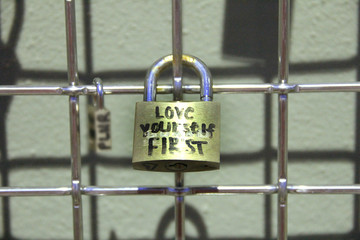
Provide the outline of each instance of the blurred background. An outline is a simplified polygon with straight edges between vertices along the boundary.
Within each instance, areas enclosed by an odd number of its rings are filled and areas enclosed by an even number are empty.
[[[78,59],[81,84],[91,84],[94,77],[101,77],[105,85],[143,85],[146,71],[155,60],[172,52],[171,29],[171,0],[113,0],[101,1],[78,0],[76,4]],[[199,57],[209,66],[215,84],[277,82],[277,0],[183,0],[183,35],[184,53]],[[354,93],[305,93],[289,95],[289,184],[359,184],[360,162],[360,97]],[[71,186],[70,158],[68,98],[63,96],[22,96],[8,97],[0,96],[0,173],[2,186],[21,187]],[[324,83],[355,82],[360,80],[359,49],[359,3],[355,0],[308,0],[304,1],[292,1],[291,18],[290,71],[289,83]],[[221,103],[221,170],[185,174],[185,185],[219,185],[272,184],[277,182],[277,95],[253,94],[217,94],[213,100]],[[0,85],[50,86],[68,86],[67,74],[64,2],[36,0],[1,0]],[[87,105],[91,102],[88,96],[80,96],[82,171],[82,184],[105,186],[174,185],[174,174],[136,171],[131,168],[132,143],[135,103],[142,100],[142,95],[105,95],[105,107],[111,111],[113,150],[96,155],[89,150],[88,141]],[[277,196],[249,195],[228,196],[186,196],[186,239],[275,239],[277,230]],[[174,239],[174,198],[163,196],[142,196],[94,197],[83,196],[84,239],[121,240]],[[359,239],[360,202],[358,197],[347,195],[289,195],[289,239]],[[0,198],[0,239],[47,239],[72,239],[72,205],[70,197],[30,197],[26,198]],[[199,83],[193,72],[184,70],[185,83]],[[161,76],[160,84],[171,84],[171,70]],[[185,95],[185,100],[199,100],[198,95]],[[172,95],[160,95],[159,100],[172,100]]]

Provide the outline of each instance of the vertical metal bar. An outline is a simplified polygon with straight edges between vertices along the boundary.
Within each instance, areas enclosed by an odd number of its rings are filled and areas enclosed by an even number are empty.
[[[279,82],[284,84],[288,82],[289,66],[289,40],[290,10],[290,0],[279,0],[279,17],[278,46],[279,66],[278,64],[279,70],[278,68],[279,78]]]
[[[185,201],[184,196],[176,196],[175,199],[175,218],[176,236],[175,240],[184,240],[185,238]],[[178,187],[184,187],[184,173],[178,172],[179,173],[175,173],[175,186]]]
[[[181,101],[182,99],[182,42],[182,0],[173,0],[172,3],[172,39],[173,61],[173,97],[174,101]]]
[[[279,108],[278,147],[278,185],[279,189],[278,194],[278,240],[287,240],[287,172],[288,150],[288,98],[287,94],[279,94]],[[279,41],[278,45],[279,55],[279,84],[285,84],[288,82],[289,64],[289,40],[290,8],[290,0],[279,0]]]
[[[69,84],[72,85],[78,85],[77,54],[76,34],[76,30],[75,7],[75,0],[65,0],[66,28],[67,51],[67,58],[68,76]]]
[[[288,101],[286,93],[279,95],[279,130],[278,165],[278,185],[279,189],[278,194],[278,240],[287,240],[287,165],[288,153],[287,144],[288,132],[287,128],[288,123],[287,119],[288,119]]]
[[[69,99],[70,121],[70,134],[71,156],[72,185],[73,213],[73,222],[74,240],[83,240],[82,208],[81,193],[80,189],[81,183],[81,166],[80,143],[79,107],[79,96],[70,96]],[[72,86],[78,85],[77,53],[76,46],[76,30],[75,7],[75,0],[65,0],[65,13],[67,48],[67,54],[68,74],[69,84]]]
[[[183,97],[182,86],[182,0],[172,0],[172,40],[173,62],[173,97],[174,101],[181,101]],[[175,196],[175,230],[176,240],[185,240],[185,201],[184,196]],[[175,173],[175,187],[184,187],[184,173]]]

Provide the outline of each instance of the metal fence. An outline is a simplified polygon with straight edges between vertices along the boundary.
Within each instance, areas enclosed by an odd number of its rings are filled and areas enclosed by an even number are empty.
[[[94,96],[96,92],[96,87],[92,85],[79,85],[79,80],[77,64],[77,56],[74,0],[65,0],[66,37],[67,42],[68,86],[32,86],[4,85],[0,86],[0,96],[17,95],[61,95],[69,97],[71,149],[71,169],[72,177],[70,186],[63,186],[43,188],[28,188],[0,187],[0,196],[5,198],[17,196],[63,196],[72,198],[74,239],[78,240],[83,239],[82,200],[83,196],[126,195],[150,195],[173,196],[175,200],[175,211],[176,239],[185,239],[184,221],[185,217],[185,198],[192,195],[248,194],[276,194],[278,198],[278,231],[277,235],[279,240],[288,239],[287,226],[288,194],[360,194],[360,184],[346,185],[331,185],[327,186],[315,185],[294,185],[288,182],[287,166],[288,162],[288,109],[289,95],[296,93],[323,92],[360,92],[360,83],[305,84],[292,84],[288,82],[289,74],[289,42],[290,20],[290,0],[279,0],[279,36],[278,49],[279,53],[278,72],[278,83],[274,84],[269,83],[255,84],[214,84],[213,93],[247,93],[274,94],[278,95],[278,147],[277,151],[278,161],[278,180],[275,184],[260,185],[208,186],[190,186],[184,185],[184,173],[175,173],[175,186],[129,187],[117,187],[87,186],[82,183],[80,174],[81,164],[79,125],[79,95]],[[197,85],[184,85],[178,80],[182,78],[181,59],[182,53],[181,0],[173,0],[173,33],[174,79],[178,79],[171,85],[157,85],[157,93],[166,94],[176,93],[175,100],[181,100],[182,93],[189,94],[199,93],[201,88]],[[141,94],[145,91],[143,86],[135,85],[104,85],[104,93],[116,95],[123,94]],[[6,169],[3,164],[2,171],[3,185],[6,184]]]

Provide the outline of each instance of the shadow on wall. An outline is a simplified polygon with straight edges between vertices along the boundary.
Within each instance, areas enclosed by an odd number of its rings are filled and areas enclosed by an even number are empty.
[[[259,62],[272,69],[274,75],[277,71],[277,60],[278,54],[277,50],[278,40],[278,0],[227,0],[224,24],[223,49],[224,58],[234,58],[239,60]]]
[[[213,68],[212,73],[216,76],[224,76],[233,75],[240,76],[260,72],[264,82],[270,82],[277,72],[278,0],[226,0],[223,42],[223,53],[225,58],[253,62],[262,67]],[[8,42],[0,44],[0,84],[7,85],[15,84],[18,77],[41,78],[45,81],[58,78],[66,78],[66,71],[38,70],[28,70],[24,72],[15,56],[16,44],[20,34],[23,21],[24,1],[17,0],[14,21]],[[69,159],[57,158],[46,159],[38,158],[8,159],[6,140],[6,114],[11,102],[11,97],[1,96],[0,101],[0,125],[1,181],[3,188],[9,185],[9,173],[12,169],[36,167],[61,168],[68,168],[70,164]],[[276,159],[276,150],[272,149],[271,130],[272,113],[270,95],[266,95],[264,102],[265,110],[264,114],[265,134],[264,149],[259,152],[251,153],[240,153],[232,155],[222,155],[223,164],[229,164],[238,163],[240,158],[243,165],[255,161],[265,161],[264,172],[266,185],[271,183],[271,162]],[[146,69],[122,71],[117,70],[97,73],[93,73],[93,63],[91,35],[91,5],[89,0],[83,0],[84,29],[86,37],[86,71],[80,75],[85,83],[90,83],[94,75],[106,78],[115,77],[119,79],[125,77],[139,79],[145,76]],[[327,161],[331,158],[335,160],[346,158],[356,162],[356,177],[355,182],[359,184],[360,163],[359,165],[360,140],[356,139],[357,152],[340,151],[306,152],[291,152],[290,157],[296,161],[303,161],[313,157]],[[122,168],[130,168],[131,159],[103,158],[99,162],[99,157],[95,153],[91,153],[83,158],[84,166],[90,165],[90,179],[91,185],[97,185],[96,169],[100,164]],[[293,71],[297,73],[322,70],[323,71],[336,70],[358,66],[356,59],[345,61],[319,62],[315,64],[306,62],[292,65]],[[360,199],[356,198],[354,210],[354,232],[349,234],[289,237],[289,239],[307,239],[330,240],[359,239],[358,233],[359,217],[359,205]],[[206,219],[193,207],[186,205],[186,220],[190,222],[199,233],[197,239],[215,239],[207,235]],[[0,239],[12,240],[11,226],[17,225],[11,218],[11,207],[9,198],[3,198],[2,205],[2,228],[4,232]],[[155,234],[155,239],[166,239],[165,234],[172,225],[169,224],[174,220],[174,208],[172,207],[160,215],[157,225],[157,232],[149,234]],[[265,196],[265,221],[257,224],[264,224],[265,239],[269,239],[274,235],[271,231],[273,224],[271,220],[272,213],[270,196]],[[91,239],[98,240],[98,210],[96,197],[91,197]],[[122,239],[120,231],[116,229],[109,233],[109,240]],[[356,121],[359,125],[360,103],[358,107]],[[220,239],[227,240],[240,238],[221,237]],[[360,129],[357,125],[356,136],[360,136]],[[256,239],[239,237],[243,239]],[[359,96],[356,102],[360,102]]]

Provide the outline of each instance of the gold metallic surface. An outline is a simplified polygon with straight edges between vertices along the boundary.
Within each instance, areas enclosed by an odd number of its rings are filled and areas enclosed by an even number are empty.
[[[182,171],[183,172],[213,170],[219,168],[220,158],[220,104],[216,102],[210,102],[203,101],[199,102],[139,102],[136,104],[133,151],[133,165],[134,169],[155,171],[172,172]]]

